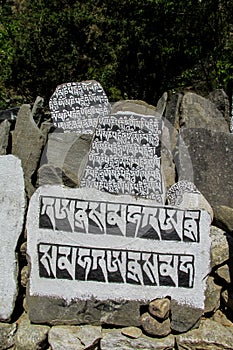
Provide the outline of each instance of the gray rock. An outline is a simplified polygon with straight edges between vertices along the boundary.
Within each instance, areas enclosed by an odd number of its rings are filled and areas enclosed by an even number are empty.
[[[121,333],[126,336],[130,338],[136,339],[142,336],[142,331],[141,329],[137,327],[129,326],[130,327],[126,327],[121,330]]]
[[[165,117],[166,119],[174,129],[178,130],[179,128],[179,118],[180,108],[183,97],[184,96],[180,93],[175,93],[169,92],[168,97],[165,113]]]
[[[112,106],[111,113],[114,114],[120,111],[129,111],[140,114],[153,115],[157,114],[156,113],[156,107],[152,105],[150,105],[143,101],[139,100],[120,100],[122,101],[115,102]]]
[[[60,184],[64,183],[62,181],[62,171],[60,168],[56,168],[52,165],[46,164],[44,164],[39,168],[38,173],[38,185],[42,186],[43,185],[49,184],[51,185]]]
[[[0,124],[0,155],[5,155],[7,152],[8,143],[9,141],[10,125],[9,121],[5,120]]]
[[[224,265],[218,268],[215,272],[218,276],[224,280],[225,280],[226,283],[231,283],[231,273],[229,267],[229,265],[227,264]]]
[[[145,335],[137,339],[131,339],[122,335],[121,330],[111,330],[107,331],[107,330],[103,333],[103,337],[101,341],[101,350],[108,350],[112,349],[123,350],[136,350],[134,349],[141,350],[170,350],[174,348],[175,344],[175,340],[174,336],[170,335],[162,339],[155,339],[145,336]]]
[[[149,307],[149,313],[153,316],[161,319],[165,319],[169,316],[170,308],[170,299],[166,298],[161,298],[163,299],[156,299],[150,302]]]
[[[15,343],[17,350],[42,350],[47,348],[48,344],[47,340],[48,334],[50,327],[46,326],[36,325],[32,325],[28,319],[27,314],[22,314],[24,315],[20,318],[19,323],[18,329],[16,334]]]
[[[24,171],[26,190],[28,196],[30,197],[34,191],[34,188],[32,184],[32,176],[36,170],[38,165],[42,150],[46,140],[45,136],[37,126],[35,122],[32,117],[30,106],[25,104],[21,106],[16,123],[14,132],[12,138],[12,153],[20,158],[22,162],[22,166]]]
[[[210,232],[211,242],[211,266],[214,267],[222,264],[228,260],[229,258],[233,257],[233,238],[228,234],[219,228],[215,227],[216,226],[211,226]]]
[[[172,185],[174,186],[171,186],[167,193],[167,196],[168,204],[177,207],[184,209],[203,209],[207,211],[211,216],[212,220],[213,218],[213,211],[209,203],[192,182],[184,181],[186,180],[182,180]]]
[[[230,104],[229,99],[227,95],[223,89],[217,89],[210,93],[208,97],[210,101],[214,103],[217,109],[222,113],[224,118],[228,124],[229,126],[230,124]]]
[[[93,348],[98,344],[102,336],[101,333],[101,327],[93,326],[54,326],[49,330],[48,340],[52,350],[81,350]]]
[[[214,278],[210,276],[209,276],[207,280],[207,284],[205,294],[205,307],[204,312],[207,313],[215,311],[219,308],[220,304],[220,294],[222,287],[214,283]]]
[[[171,329],[177,333],[181,333],[186,332],[194,327],[198,326],[198,324],[203,313],[203,310],[201,309],[194,308],[187,305],[182,305],[173,300],[171,300]]]
[[[25,206],[23,173],[20,160],[12,155],[7,155],[3,156],[0,156],[0,181],[1,185],[0,190],[0,242],[1,240],[0,249],[0,297],[1,301],[0,306],[0,320],[9,320],[13,311],[18,292],[18,260],[16,252],[17,243],[23,229],[24,216]]]
[[[8,349],[12,346],[14,345],[15,339],[15,334],[17,329],[17,325],[14,323],[12,324],[0,323],[0,350],[3,350]]]
[[[184,349],[189,349],[216,350],[224,349],[225,350],[229,349],[230,350],[232,349],[233,339],[233,333],[229,329],[218,323],[212,320],[207,319],[202,321],[198,329],[192,330],[187,333],[177,336],[176,339],[179,350]]]
[[[159,100],[156,107],[156,112],[160,114],[161,116],[163,115],[166,108],[168,96],[168,93],[166,92],[164,92],[162,96]]]
[[[233,208],[226,206],[222,205],[220,206],[215,206],[214,211],[215,222],[216,226],[217,226],[229,232],[232,232],[233,234]]]
[[[180,127],[191,128],[203,128],[214,131],[229,132],[229,126],[222,114],[211,101],[191,92],[186,92],[182,100],[181,107],[180,123]]]
[[[233,152],[233,135],[229,133],[215,132],[203,129],[199,129],[182,129],[180,135],[188,150],[188,154],[185,154],[190,157],[191,163],[184,157],[183,150],[182,148],[179,155],[180,163],[177,164],[178,168],[179,180],[187,180],[193,182],[201,193],[202,193],[214,210],[215,206],[224,205],[233,208],[233,163],[231,160],[231,155]],[[192,165],[193,173],[190,168],[190,164]]]
[[[171,333],[170,323],[170,319],[160,320],[154,318],[147,312],[141,315],[141,323],[142,327],[147,334],[153,336],[154,336],[164,337]]]

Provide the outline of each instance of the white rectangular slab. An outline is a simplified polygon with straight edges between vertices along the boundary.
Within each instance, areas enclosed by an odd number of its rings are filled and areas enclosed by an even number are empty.
[[[73,300],[130,300],[149,301],[155,298],[169,296],[180,303],[189,305],[198,308],[203,308],[206,277],[209,271],[210,259],[210,244],[209,231],[211,218],[205,210],[184,210],[163,206],[155,206],[154,201],[143,199],[136,199],[131,196],[113,195],[93,189],[70,189],[60,186],[43,186],[38,189],[30,201],[27,219],[28,253],[31,263],[31,269],[29,291],[29,296],[52,297],[60,298],[69,302]]]
[[[25,205],[24,184],[23,171],[21,166],[21,162],[17,157],[10,155],[0,156],[0,238],[0,320],[9,320],[13,312],[18,290],[18,261],[16,257],[16,248],[23,226]]]
[[[99,118],[99,122],[97,126],[88,161],[80,187],[88,187],[95,188],[102,191],[113,193],[129,194],[155,200],[159,204],[164,204],[164,186],[161,168],[161,147],[162,119],[154,116],[141,115],[130,112],[118,112],[120,113]]]

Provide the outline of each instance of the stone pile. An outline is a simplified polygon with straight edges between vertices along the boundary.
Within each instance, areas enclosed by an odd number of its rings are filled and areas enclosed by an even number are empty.
[[[233,163],[230,157],[233,151],[233,136],[230,132],[229,104],[224,91],[217,90],[205,98],[192,92],[164,94],[155,107],[140,101],[119,101],[111,106],[100,84],[94,81],[64,84],[57,88],[50,100],[51,120],[38,115],[42,102],[41,98],[37,99],[34,106],[22,105],[16,117],[1,113],[0,124],[0,205],[1,209],[0,228],[1,249],[0,308],[0,349],[34,350],[111,349],[233,349],[233,299],[232,288],[233,266]]]

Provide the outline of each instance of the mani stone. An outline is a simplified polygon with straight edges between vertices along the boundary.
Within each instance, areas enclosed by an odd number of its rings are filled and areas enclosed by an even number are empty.
[[[203,194],[215,212],[215,207],[222,205],[233,208],[233,163],[231,157],[233,150],[233,135],[229,133],[215,132],[208,130],[195,128],[191,129],[181,129],[180,136],[187,148],[190,161],[188,164],[185,157],[183,157],[182,148],[179,152],[180,163],[178,166],[179,180],[185,180],[193,182],[201,193]],[[193,173],[189,170],[190,163],[192,166]],[[190,174],[192,178],[188,178]]]
[[[5,120],[1,123],[0,124],[0,155],[5,155],[7,152],[8,143],[10,130],[10,125],[9,121]]]
[[[16,255],[16,247],[23,228],[24,215],[25,205],[23,173],[20,160],[12,155],[6,155],[4,156],[0,156],[0,181],[1,185],[0,190],[0,242],[0,267],[1,271],[0,276],[0,319],[5,321],[10,319],[13,312],[18,291],[18,263]]]
[[[120,112],[114,115],[110,115],[99,119],[99,123],[97,127],[83,178],[81,182],[81,187],[86,187],[95,188],[104,192],[127,194],[152,199],[159,204],[164,204],[164,185],[161,167],[161,148],[162,120],[153,116],[141,115],[130,112]]]
[[[169,316],[170,308],[170,299],[166,298],[162,298],[164,299],[156,299],[150,302],[149,307],[149,313],[154,317],[161,319],[165,319]]]
[[[92,322],[96,324],[140,325],[140,307],[154,299],[168,296],[178,301],[185,300],[190,308],[204,308],[205,276],[209,273],[210,251],[210,240],[209,235],[210,217],[206,211],[178,209],[164,206],[159,207],[151,200],[125,195],[113,195],[88,188],[71,189],[60,186],[44,186],[38,188],[30,200],[27,218],[27,253],[30,264],[30,280],[27,291],[28,312],[31,321],[52,324],[65,322],[76,324]]]
[[[40,159],[42,148],[46,142],[46,138],[44,133],[40,130],[33,119],[30,107],[30,105],[24,104],[20,108],[16,122],[15,129],[13,133],[12,140],[12,153],[16,156],[21,159],[24,172],[25,182],[26,191],[28,196],[30,197],[34,191],[34,188],[32,184],[32,177],[37,168]]]
[[[49,104],[53,121],[57,128],[64,130],[64,132],[74,132],[84,134],[92,134],[97,126],[98,118],[110,114],[111,107],[108,101],[108,99],[101,85],[97,82],[93,80],[88,81],[67,83],[58,86],[50,99]]]
[[[181,105],[180,124],[180,128],[203,128],[217,132],[224,132],[229,133],[230,129],[229,130],[229,125],[224,118],[223,114],[217,109],[214,103],[203,97],[191,92],[187,92],[183,97]]]
[[[169,318],[168,318],[164,320],[160,321],[154,318],[147,312],[141,316],[141,322],[143,330],[149,335],[154,336],[164,337],[171,333],[170,320]]]

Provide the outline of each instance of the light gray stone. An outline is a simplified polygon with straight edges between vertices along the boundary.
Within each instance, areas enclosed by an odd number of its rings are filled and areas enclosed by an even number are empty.
[[[17,329],[17,325],[15,323],[11,324],[4,323],[0,323],[0,350],[3,350],[8,349],[15,344],[15,334]]]
[[[231,156],[233,153],[233,134],[220,132],[214,132],[209,130],[197,128],[193,129],[183,128],[180,133],[180,140],[182,140],[186,146],[186,155],[190,157],[190,161],[189,163],[184,155],[184,150],[180,149],[180,164],[177,164],[179,177],[179,180],[187,180],[193,182],[201,193],[202,193],[214,210],[215,206],[224,205],[233,208],[233,163],[231,160]],[[190,168],[191,163],[193,172],[192,172]]]
[[[228,264],[226,264],[218,268],[215,272],[217,275],[227,283],[231,283],[231,274],[230,269]]]
[[[146,102],[139,100],[120,100],[122,101],[118,101],[113,104],[111,109],[111,113],[114,114],[121,111],[122,112],[129,111],[140,114],[151,115],[156,115],[156,107],[152,105],[147,104]]]
[[[48,340],[52,350],[78,350],[93,349],[99,342],[102,336],[101,331],[101,327],[95,326],[54,326],[49,330]]]
[[[13,311],[18,292],[18,261],[16,251],[18,240],[22,232],[23,227],[25,206],[24,185],[23,173],[20,160],[14,156],[10,155],[3,156],[0,156],[0,214],[0,265],[1,272],[0,275],[0,297],[1,301],[0,308],[0,320],[9,320]]]
[[[28,196],[30,197],[34,191],[34,188],[32,182],[32,177],[37,168],[41,154],[43,146],[45,145],[46,139],[45,135],[41,131],[36,124],[32,117],[30,105],[23,104],[19,111],[18,116],[12,138],[12,154],[13,154],[21,159],[24,172],[26,191]]]
[[[212,320],[207,319],[202,321],[199,328],[177,336],[176,339],[179,350],[186,349],[194,350],[198,349],[207,350],[218,350],[222,349],[227,350],[227,349],[232,350],[233,338],[233,333],[229,329],[218,323]]]
[[[5,120],[1,123],[0,124],[0,155],[5,155],[7,153],[7,149],[9,140],[10,126],[10,122],[6,120]]]
[[[219,308],[220,304],[220,294],[222,287],[218,285],[214,282],[214,278],[211,276],[209,276],[207,280],[207,285],[205,293],[205,307],[204,312],[207,313],[215,311]]]
[[[121,333],[126,336],[130,338],[136,339],[142,336],[142,331],[141,329],[137,327],[129,326],[130,327],[126,327],[121,330]]]
[[[50,327],[48,326],[34,325],[30,324],[27,314],[23,314],[20,319],[18,329],[16,335],[15,341],[16,349],[19,350],[42,350],[47,348],[48,346],[48,342],[47,340]]]
[[[233,257],[233,238],[228,234],[219,228],[215,227],[216,226],[211,226],[210,232],[211,242],[211,267],[214,267],[222,264],[228,260],[228,259]]]
[[[203,128],[214,131],[219,132],[224,132],[229,133],[229,126],[222,114],[211,101],[203,97],[191,92],[188,92],[184,94],[181,105],[180,126],[183,128]]]
[[[180,304],[175,301],[176,300],[171,300],[171,329],[177,333],[181,333],[186,332],[194,327],[198,326],[201,317],[203,313],[203,309],[194,308],[184,304]],[[194,294],[193,297],[195,297]]]
[[[174,336],[170,335],[162,339],[157,339],[159,338],[154,339],[146,336],[145,335],[137,339],[131,339],[122,335],[121,330],[111,330],[103,332],[103,337],[101,341],[101,350],[108,350],[112,349],[123,350],[136,350],[134,349],[141,350],[170,350],[174,348],[175,344],[175,340]]]
[[[149,305],[149,313],[153,316],[161,319],[165,319],[169,316],[170,308],[170,299],[166,298],[161,298],[163,299],[156,299],[150,302]]]
[[[148,335],[153,336],[164,337],[170,334],[171,333],[170,320],[171,319],[160,320],[156,319],[153,317],[147,312],[141,315],[141,324],[143,329]]]

